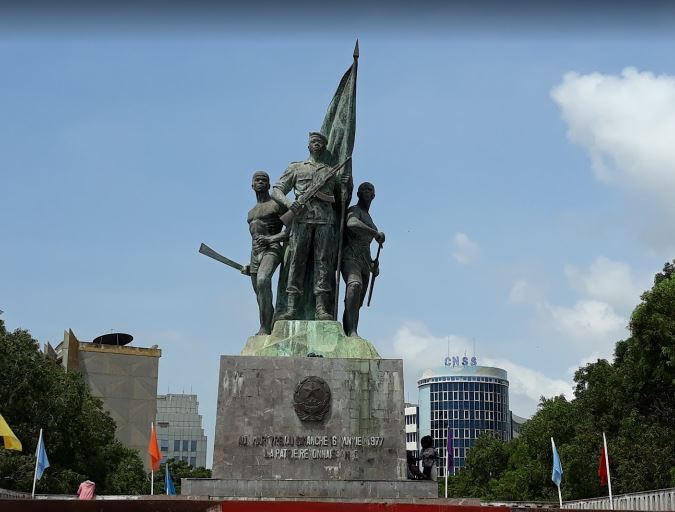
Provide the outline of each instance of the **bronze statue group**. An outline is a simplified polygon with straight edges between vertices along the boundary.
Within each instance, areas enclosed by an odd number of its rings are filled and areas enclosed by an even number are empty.
[[[344,302],[343,326],[347,336],[358,336],[357,330],[360,310],[364,302],[369,283],[379,272],[378,261],[371,258],[370,245],[374,239],[381,247],[385,240],[385,234],[378,230],[368,212],[375,195],[375,187],[366,181],[357,188],[358,203],[346,209],[353,187],[349,158],[334,168],[327,164],[326,152],[327,138],[322,133],[312,132],[309,136],[309,156],[305,161],[292,162],[273,186],[267,173],[259,170],[253,174],[252,187],[256,195],[256,204],[247,214],[252,243],[250,264],[243,267],[241,272],[250,276],[259,307],[260,319],[259,335],[270,334],[275,320],[336,320],[338,293],[340,275],[346,286]],[[273,299],[272,280],[274,272],[281,267],[275,308]],[[287,197],[290,192],[294,193],[295,199]]]

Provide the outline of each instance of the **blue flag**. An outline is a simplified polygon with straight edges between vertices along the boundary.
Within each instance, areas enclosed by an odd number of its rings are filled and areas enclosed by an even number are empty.
[[[563,471],[560,459],[553,438],[551,438],[553,457],[553,464],[551,480],[559,487],[562,479]]]
[[[170,474],[169,465],[167,462],[165,465],[165,478],[164,482],[165,486],[165,490],[167,495],[176,495],[176,491]]]
[[[50,466],[47,456],[42,434],[42,430],[41,428],[38,444],[36,450],[36,479],[40,479],[42,476],[46,468]]]

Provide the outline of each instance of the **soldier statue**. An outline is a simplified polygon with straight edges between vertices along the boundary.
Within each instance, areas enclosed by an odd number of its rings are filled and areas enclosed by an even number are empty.
[[[359,311],[363,304],[371,271],[374,277],[379,274],[379,267],[377,262],[373,262],[370,251],[370,245],[373,239],[381,245],[385,242],[385,233],[378,231],[368,211],[375,196],[375,188],[370,182],[364,182],[358,187],[357,194],[358,200],[357,204],[347,209],[341,272],[346,285],[343,325],[346,334],[351,337],[358,336],[357,330],[359,318]]]
[[[312,132],[309,136],[309,159],[291,163],[274,186],[271,193],[272,198],[282,206],[289,209],[295,214],[286,251],[287,279],[279,293],[286,293],[286,309],[277,316],[277,320],[288,320],[299,319],[306,304],[303,296],[305,284],[311,286],[315,304],[314,320],[333,320],[334,290],[335,273],[338,247],[338,218],[336,196],[339,202],[342,185],[351,187],[351,173],[340,171],[325,182],[317,193],[303,205],[297,201],[320,176],[330,170],[328,164],[327,139],[322,133]],[[297,200],[292,201],[286,196],[293,189]],[[311,276],[304,275],[310,267]]]
[[[283,224],[279,217],[285,210],[281,205],[272,199],[269,193],[270,187],[270,177],[265,171],[256,171],[252,178],[252,188],[256,195],[257,203],[248,213],[247,221],[252,239],[252,246],[250,264],[243,267],[241,273],[250,276],[259,307],[260,327],[257,335],[271,334],[274,311],[272,296],[272,277],[283,258],[283,250],[281,242],[287,239],[288,235],[286,230],[282,230]]]

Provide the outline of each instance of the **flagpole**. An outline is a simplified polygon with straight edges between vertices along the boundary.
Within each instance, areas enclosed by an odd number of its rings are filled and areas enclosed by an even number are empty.
[[[449,465],[449,461],[450,453],[448,453],[447,444],[447,439],[446,442],[446,457],[445,478],[445,497],[447,500],[448,496],[448,479]]]
[[[551,437],[552,453],[553,453],[554,463],[554,475],[555,473],[555,468],[556,470],[555,461],[557,455],[557,451],[555,445],[553,437]],[[561,493],[560,484],[554,480],[558,489],[559,501],[560,508],[562,508],[562,500]],[[562,475],[562,469],[561,467],[560,474],[560,478]]]
[[[608,486],[610,502],[610,510],[614,510],[613,503],[613,499],[611,483],[610,468],[609,469],[608,451],[606,437],[605,432],[603,432],[604,453],[606,470],[607,470],[607,474]]]
[[[39,461],[39,457],[37,453],[36,454],[36,461],[34,474],[34,478],[32,490],[32,498],[34,498],[35,494],[36,485],[37,477],[37,473]],[[43,431],[42,427],[40,430],[38,444],[38,449],[40,445],[42,440]]]
[[[152,456],[151,458],[151,495],[154,495],[154,472],[152,460]],[[154,430],[154,424],[155,423],[151,422],[151,437]]]

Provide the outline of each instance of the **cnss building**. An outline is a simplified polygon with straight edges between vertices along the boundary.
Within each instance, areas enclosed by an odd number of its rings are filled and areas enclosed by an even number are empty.
[[[447,357],[440,369],[426,370],[418,380],[419,420],[418,426],[419,430],[418,439],[430,434],[439,455],[438,466],[438,476],[444,476],[446,465],[446,447],[448,427],[452,428],[454,472],[463,469],[468,452],[481,434],[487,433],[503,440],[510,440],[512,435],[511,418],[509,407],[509,384],[506,371],[500,368],[479,366],[475,357]]]

